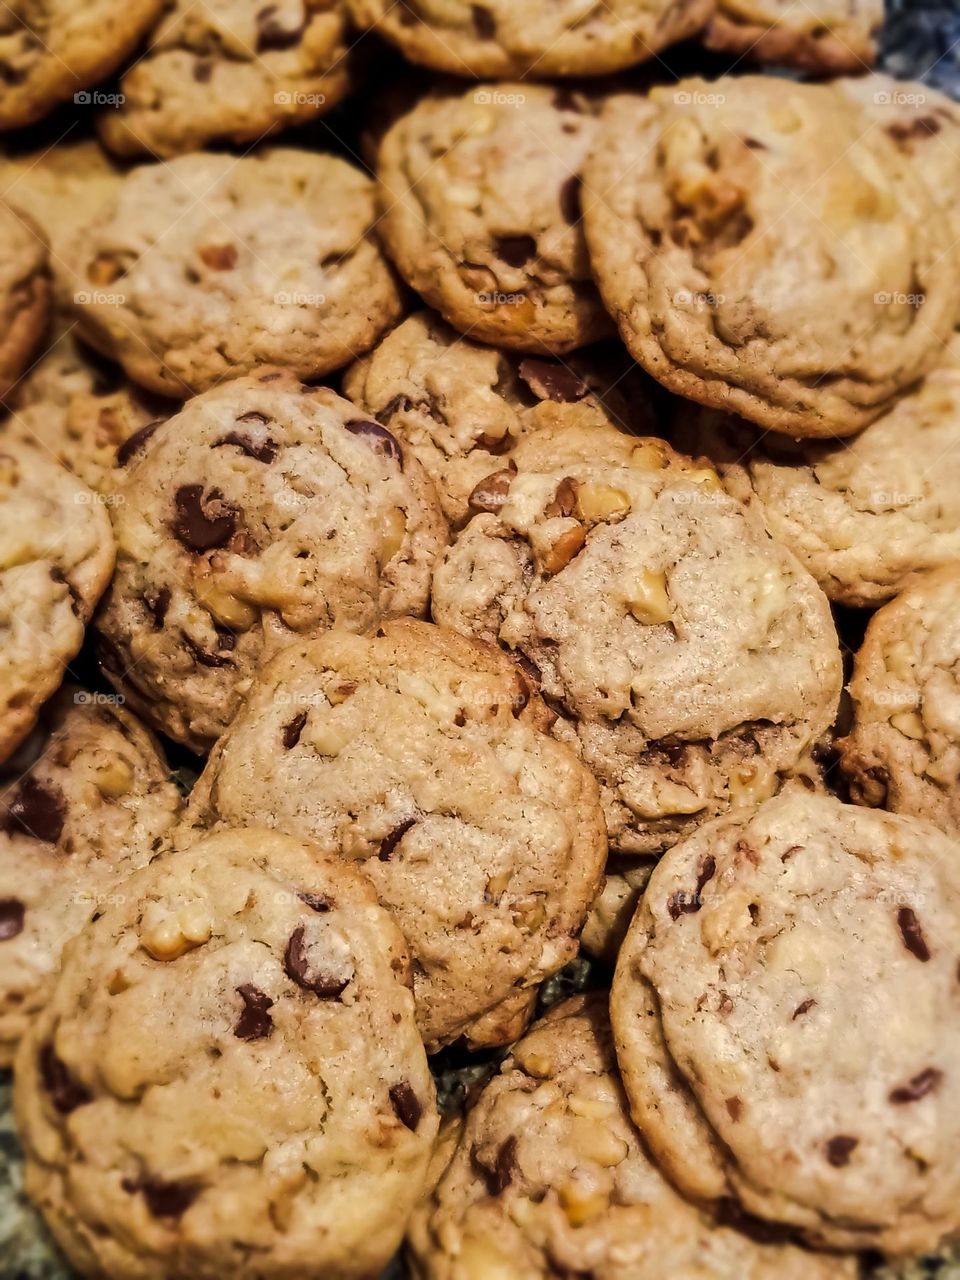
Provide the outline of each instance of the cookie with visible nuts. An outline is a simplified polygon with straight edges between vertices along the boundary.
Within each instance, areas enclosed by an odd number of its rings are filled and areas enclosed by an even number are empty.
[[[729,1226],[719,1226],[676,1194],[650,1160],[631,1121],[617,1071],[604,995],[578,996],[555,1008],[523,1038],[468,1112],[454,1152],[432,1196],[415,1212],[408,1237],[416,1275],[423,1280],[537,1280],[547,1275],[589,1275],[598,1280],[662,1280],[707,1276],[714,1280],[855,1280],[858,1268],[852,1258],[811,1254],[791,1244],[759,1243]]]
[[[892,1254],[931,1252],[958,1228],[960,1119],[953,1103],[953,1083],[960,1069],[960,1012],[956,994],[960,931],[960,857],[956,842],[926,822],[848,806],[793,786],[761,806],[717,819],[670,852],[655,870],[620,955],[610,1001],[617,1053],[633,1115],[656,1159],[694,1200],[725,1201],[734,1196],[748,1213],[798,1230],[815,1245],[847,1249],[877,1248]]]
[[[400,935],[362,874],[308,842],[256,829],[226,832],[157,859],[123,883],[124,901],[110,906],[67,946],[59,981],[18,1051],[15,1079],[16,1124],[26,1152],[25,1188],[77,1271],[158,1280],[175,1275],[211,1280],[230,1275],[245,1280],[312,1274],[344,1280],[378,1275],[394,1251],[421,1190],[438,1125],[433,1085],[415,1024],[408,958]]]
[[[39,231],[28,217],[0,201],[0,400],[8,395],[22,373],[41,338],[48,319],[50,303],[47,248]]]
[[[67,686],[48,705],[35,732],[8,763],[0,779],[0,1064],[9,1065],[17,1042],[41,1006],[66,942],[97,912],[120,899],[123,878],[147,862],[163,846],[179,814],[180,796],[153,736],[110,697]]]
[[[579,931],[598,891],[607,846],[596,782],[572,752],[547,735],[551,716],[514,663],[497,649],[407,618],[363,638],[335,631],[308,644],[291,644],[261,672],[237,717],[214,749],[191,797],[188,819],[194,828],[264,824],[311,838],[362,867],[406,937],[412,955],[418,1026],[430,1052],[461,1036],[473,1044],[507,1043],[521,1032],[532,1011],[538,984],[576,955]]]
[[[119,459],[128,468],[110,503],[118,545],[117,571],[98,619],[105,670],[118,689],[149,722],[196,751],[207,751],[238,710],[260,665],[283,646],[335,627],[361,633],[388,617],[425,613],[433,565],[446,542],[446,529],[432,485],[417,462],[388,431],[327,389],[303,386],[285,372],[267,371],[258,376],[234,380],[189,402],[177,415],[128,439]]]
[[[567,429],[529,434],[517,447],[517,472],[503,471],[486,484],[485,509],[468,524],[438,566],[433,587],[433,617],[444,626],[500,644],[523,658],[558,718],[552,732],[575,747],[600,781],[611,847],[627,854],[658,854],[715,814],[771,795],[833,722],[842,677],[837,637],[826,598],[788,550],[778,545],[722,490],[715,472],[683,460],[661,440],[631,438],[610,428]]]
[[[794,67],[827,75],[859,74],[872,65],[876,54],[876,40],[884,20],[883,0],[814,0],[797,5],[794,0],[718,0],[717,11],[706,28],[705,43],[710,49],[746,57],[755,62]]]
[[[129,171],[116,193],[75,236],[66,252],[72,303],[82,338],[121,363],[132,379],[157,393],[182,399],[267,363],[286,368],[303,378],[317,378],[365,353],[402,312],[398,285],[373,235],[375,187],[369,178],[339,158],[290,149],[269,149],[245,156],[199,153]]]
[[[390,128],[380,145],[378,170],[383,211],[380,229],[387,248],[402,276],[451,324],[476,340],[538,354],[561,354],[605,336],[613,329],[593,282],[581,222],[579,173],[595,135],[597,105],[592,98],[528,84],[504,84],[426,96]]]

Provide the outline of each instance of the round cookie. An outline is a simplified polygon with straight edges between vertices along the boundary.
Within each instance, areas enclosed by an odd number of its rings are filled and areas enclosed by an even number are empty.
[[[850,689],[853,701],[853,724],[847,736],[838,743],[841,765],[855,802],[929,820],[950,834],[960,835],[960,622],[960,563],[917,578],[900,595],[873,616],[856,659]]]
[[[902,397],[889,411],[850,441],[795,441],[759,434],[746,423],[712,412],[681,416],[673,441],[686,452],[705,455],[718,468],[727,490],[757,515],[771,534],[793,550],[833,601],[854,606],[872,606],[892,598],[911,574],[960,559],[960,339],[954,337],[943,354],[943,363],[916,388]]]
[[[0,775],[0,1064],[9,1066],[14,1048],[41,1005],[65,944],[103,906],[117,901],[126,875],[144,864],[161,848],[179,813],[180,797],[153,737],[129,714],[108,697],[66,686],[45,709],[41,723]]]
[[[694,1280],[855,1280],[858,1270],[854,1259],[812,1254],[790,1244],[758,1243],[730,1227],[716,1225],[672,1190],[648,1158],[630,1118],[618,1075],[603,995],[578,996],[553,1009],[516,1047],[468,1113],[458,1144],[434,1193],[415,1213],[408,1234],[415,1274],[419,1280],[538,1280],[549,1275],[590,1276],[597,1280]]]
[[[706,29],[705,44],[712,50],[748,57],[751,61],[793,67],[828,75],[858,74],[873,64],[876,53],[876,39],[884,20],[883,0],[812,0],[799,3],[794,0],[718,0],[717,9]]]
[[[546,425],[618,426],[654,428],[649,400],[635,398],[642,392],[630,385],[628,372],[612,351],[602,345],[560,361],[519,356],[469,341],[429,311],[410,316],[382,340],[379,346],[349,369],[344,376],[344,395],[407,443],[434,482],[449,522],[459,526],[471,515],[470,496],[477,484],[506,465],[519,438]]]
[[[520,76],[595,75],[615,71],[654,57],[660,49],[694,34],[710,16],[714,0],[608,0],[601,4],[583,4],[575,0],[554,0],[548,5],[529,0],[485,0],[481,5],[462,0],[346,0],[354,21],[361,27],[373,27],[414,62],[456,75],[498,78]]]
[[[264,5],[261,0],[232,0],[215,8],[185,0],[172,0],[152,35],[146,53],[121,77],[122,103],[99,117],[98,126],[104,142],[119,155],[173,156],[227,140],[238,143],[259,141],[267,135],[330,111],[348,91],[350,80],[343,0],[299,0],[283,5]]]
[[[133,1279],[254,1280],[315,1274],[334,1280],[356,1280],[378,1274],[393,1252],[420,1191],[437,1128],[433,1086],[414,1020],[408,958],[400,935],[363,875],[309,843],[255,829],[223,833],[154,861],[124,882],[124,901],[111,906],[68,945],[53,994],[18,1051],[15,1078],[16,1123],[26,1152],[25,1188],[78,1271]]]
[[[81,105],[89,105],[92,96],[84,91],[105,79],[127,59],[163,8],[163,0],[36,0],[12,0],[0,8],[0,130],[22,127],[40,119],[58,104],[72,98]]]
[[[734,1195],[748,1213],[801,1230],[812,1243],[839,1248],[876,1248],[895,1254],[931,1251],[958,1227],[960,1117],[953,1103],[953,1080],[960,1068],[960,1014],[956,990],[960,935],[960,855],[956,842],[925,822],[856,808],[795,787],[753,810],[722,817],[670,852],[656,868],[621,952],[610,1002],[618,1056],[633,1114],[659,1162],[691,1198],[721,1199]]]
[[[598,891],[607,850],[597,783],[572,753],[547,735],[551,716],[512,661],[495,649],[407,618],[389,624],[368,638],[334,631],[310,643],[289,645],[264,669],[232,724],[216,745],[191,797],[188,818],[195,827],[269,825],[313,840],[361,865],[404,934],[412,955],[418,1024],[429,1053],[462,1036],[473,1044],[507,1043],[523,1030],[540,982],[576,956],[580,929]]]
[[[456,93],[435,93],[423,99],[391,127],[378,148],[383,218],[379,226],[386,246],[402,277],[454,326],[477,340],[537,354],[561,354],[607,335],[612,328],[593,282],[581,222],[579,174],[596,132],[596,105],[590,98],[535,85],[507,83]]]
[[[116,554],[108,513],[95,494],[63,468],[49,461],[37,448],[3,437],[0,441],[0,763],[5,761],[31,730],[41,706],[60,684],[66,664],[79,652],[87,622],[111,578]]]
[[[361,355],[401,315],[398,285],[373,236],[375,189],[365,175],[337,157],[287,149],[268,149],[239,158],[223,154],[195,154],[134,169],[93,220],[77,232],[68,253],[73,303],[81,337],[122,364],[131,378],[153,391],[181,399],[269,362],[307,378],[317,377]]]
[[[130,438],[120,456],[128,469],[111,503],[118,548],[117,571],[98,619],[104,667],[114,684],[151,723],[198,752],[207,750],[234,717],[259,666],[282,646],[335,627],[359,633],[389,617],[425,612],[433,564],[445,544],[446,530],[432,486],[419,465],[387,431],[328,389],[302,386],[286,373],[270,371],[224,384],[192,401],[165,423]]]
[[[485,481],[473,500],[487,507],[466,526],[435,571],[433,617],[444,626],[503,645],[523,658],[558,717],[553,734],[574,746],[600,782],[611,847],[627,854],[660,853],[711,816],[771,794],[833,722],[842,683],[838,642],[826,598],[796,560],[722,491],[714,471],[697,469],[661,441],[632,438],[608,429],[539,431],[517,445],[517,474],[506,468]]]
[[[895,397],[936,366],[956,320],[957,270],[952,231],[935,198],[889,136],[852,103],[843,86],[802,84],[760,75],[709,82],[691,79],[642,97],[622,95],[608,101],[593,154],[584,170],[584,222],[596,278],[628,348],[643,367],[674,392],[788,435],[802,437],[848,436],[860,430],[891,407]]]
[[[0,202],[0,400],[8,395],[25,368],[31,355],[41,338],[48,318],[50,299],[47,248],[30,221],[7,204]]]

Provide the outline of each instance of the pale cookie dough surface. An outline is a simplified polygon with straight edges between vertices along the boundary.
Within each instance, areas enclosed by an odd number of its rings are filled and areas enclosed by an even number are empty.
[[[287,368],[301,377],[315,378],[360,356],[400,316],[401,302],[397,283],[373,236],[375,187],[365,175],[337,157],[287,149],[267,149],[242,157],[199,153],[133,169],[96,217],[77,232],[68,251],[73,303],[82,337],[121,363],[131,378],[153,391],[182,399],[266,362]]]
[[[345,13],[341,0],[288,0],[268,5],[259,0],[222,0],[198,5],[190,0],[168,0],[163,18],[152,33],[147,51],[120,80],[125,102],[99,116],[99,130],[106,144],[118,154],[168,156],[184,153],[224,141],[255,142],[280,129],[312,119],[334,108],[350,87]]]
[[[930,820],[948,833],[960,834],[960,565],[952,565],[917,579],[873,617],[856,660],[850,690],[853,700],[853,724],[847,737],[840,742],[841,764],[856,802]]]
[[[470,341],[428,311],[413,314],[386,337],[376,349],[348,370],[344,379],[344,394],[407,443],[435,483],[448,520],[458,526],[471,516],[470,497],[476,485],[493,472],[506,466],[521,436],[558,425],[641,427],[653,430],[652,408],[634,385],[624,364],[605,345],[559,360],[518,355]]]
[[[19,127],[40,119],[61,102],[67,101],[108,77],[127,57],[162,10],[163,0],[11,0],[0,8],[0,130]],[[83,95],[77,101],[89,111],[89,97]]]
[[[721,488],[714,471],[695,468],[661,441],[630,438],[611,429],[537,431],[518,445],[518,474],[505,469],[491,476],[477,497],[487,508],[470,522],[438,566],[433,589],[433,618],[443,625],[502,645],[523,658],[558,717],[553,733],[576,747],[600,783],[612,848],[630,854],[660,853],[711,816],[770,795],[833,721],[842,684],[838,643],[827,600],[792,555],[772,540]]]
[[[793,441],[769,435],[761,437],[745,423],[710,412],[700,414],[682,409],[674,441],[685,452],[705,455],[717,466],[729,492],[758,516],[772,535],[792,549],[834,601],[855,606],[877,605],[893,597],[912,572],[934,568],[960,559],[960,340],[953,337],[938,368],[854,439],[843,441]]]
[[[747,56],[751,61],[799,68],[823,74],[861,73],[872,65],[876,54],[876,39],[884,20],[883,0],[718,0],[717,11],[707,28],[705,42],[710,49]]]
[[[402,275],[448,322],[474,339],[538,354],[561,354],[607,335],[612,329],[592,279],[581,221],[579,173],[595,136],[597,107],[591,98],[541,86],[505,83],[427,96],[390,128],[380,146],[378,167],[383,217],[380,227],[386,247]]]
[[[584,176],[583,206],[587,239],[601,292],[630,351],[644,368],[675,392],[791,436],[852,436],[890,407],[895,397],[936,366],[956,319],[957,271],[952,229],[936,198],[895,142],[862,111],[856,110],[843,86],[802,84],[760,75],[718,81],[688,80],[643,97],[619,95],[608,102]]]
[[[195,750],[206,751],[235,715],[259,666],[283,645],[336,627],[359,633],[388,617],[425,612],[433,566],[446,541],[446,529],[432,485],[414,458],[384,429],[327,389],[301,386],[286,373],[271,372],[236,380],[191,401],[174,417],[131,438],[123,452],[128,469],[110,505],[119,549],[117,572],[98,620],[107,674],[150,722]]]
[[[931,1251],[958,1226],[960,1114],[954,1104],[953,1080],[960,1067],[960,1004],[956,988],[960,942],[960,860],[956,843],[928,823],[844,805],[833,799],[790,788],[754,811],[721,818],[669,853],[655,871],[620,955],[611,1002],[618,1057],[635,1118],[667,1172],[694,1198],[719,1199],[734,1195],[749,1213],[799,1229],[814,1243],[841,1248],[875,1247],[895,1254]]]
[[[386,625],[374,636],[358,637],[334,632],[308,644],[291,644],[261,673],[237,718],[217,744],[191,797],[188,819],[193,827],[267,825],[308,837],[362,866],[407,939],[412,956],[418,1024],[430,1052],[461,1036],[475,1042],[503,1043],[517,1037],[538,984],[576,956],[578,934],[599,887],[607,848],[596,782],[574,754],[548,736],[549,713],[514,663],[499,650],[406,618]],[[514,1008],[522,1010],[518,1027],[511,1023]]]
[[[132,1280],[246,1280],[319,1274],[330,1280],[356,1280],[378,1274],[396,1247],[421,1188],[437,1127],[433,1085],[415,1024],[408,961],[401,936],[361,874],[307,842],[254,829],[217,834],[191,849],[162,856],[124,883],[125,902],[111,906],[69,944],[53,994],[17,1053],[15,1106],[27,1157],[26,1189],[78,1270]]]
[[[524,1037],[469,1111],[455,1151],[433,1195],[415,1213],[408,1236],[417,1280],[540,1280],[549,1275],[591,1276],[598,1280],[855,1280],[857,1268],[853,1259],[814,1255],[794,1246],[757,1243],[729,1227],[716,1225],[673,1192],[649,1159],[630,1120],[617,1069],[603,995],[574,998],[557,1007]]]
[[[7,396],[22,373],[41,338],[48,318],[50,299],[47,248],[38,230],[27,217],[0,201],[0,398]]]
[[[710,16],[714,0],[568,0],[555,0],[547,5],[538,0],[485,0],[481,5],[462,0],[346,0],[353,18],[361,27],[371,27],[400,48],[410,60],[451,74],[490,77],[520,76],[593,75],[614,71],[649,59],[666,46],[694,34]]]
[[[178,815],[181,800],[154,739],[124,709],[99,695],[67,685],[49,705],[35,731],[0,774],[0,1063],[9,1064],[17,1042],[42,1004],[65,943],[100,909],[119,900],[124,878],[147,862],[163,845]]]
[[[112,574],[115,557],[114,541],[106,508],[86,486],[36,448],[0,436],[0,762],[4,761],[31,730],[41,705],[59,686],[66,665],[80,650],[85,627]]]

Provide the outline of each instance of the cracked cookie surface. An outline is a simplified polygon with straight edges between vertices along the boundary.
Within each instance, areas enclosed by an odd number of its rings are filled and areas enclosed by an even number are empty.
[[[960,949],[960,864],[956,842],[925,822],[849,806],[795,787],[751,811],[722,817],[670,852],[655,870],[619,958],[610,1005],[617,1051],[634,1117],[661,1165],[691,1198],[716,1201],[732,1195],[753,1215],[797,1228],[813,1243],[847,1249],[875,1247],[894,1254],[930,1251],[957,1228],[959,1122],[952,1085],[960,1066],[957,966]]]
[[[308,842],[254,829],[221,833],[187,850],[164,855],[124,882],[125,902],[110,906],[69,945],[51,998],[18,1051],[15,1094],[17,1125],[26,1149],[25,1187],[77,1270],[148,1280],[177,1277],[211,1280],[319,1273],[334,1280],[355,1280],[380,1273],[396,1246],[421,1187],[437,1127],[433,1085],[415,1024],[408,961],[401,936],[362,875]]]
[[[799,68],[824,74],[859,74],[872,65],[876,54],[876,39],[884,20],[883,0],[765,0],[718,0],[717,9],[706,30],[705,43],[711,49],[747,57],[752,61]]]

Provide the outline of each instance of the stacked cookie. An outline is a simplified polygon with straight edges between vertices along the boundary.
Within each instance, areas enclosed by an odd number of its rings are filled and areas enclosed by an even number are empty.
[[[959,108],[938,92],[870,72],[882,17],[877,4],[618,0],[611,4],[338,0],[74,6],[16,1],[0,27],[0,762],[0,1065],[13,1067],[24,1188],[75,1274],[123,1280],[378,1276],[404,1242],[406,1274],[428,1280],[853,1278],[944,1247],[960,1233],[955,1075],[960,1071],[960,501],[957,497]],[[725,54],[781,70],[677,79]]]

